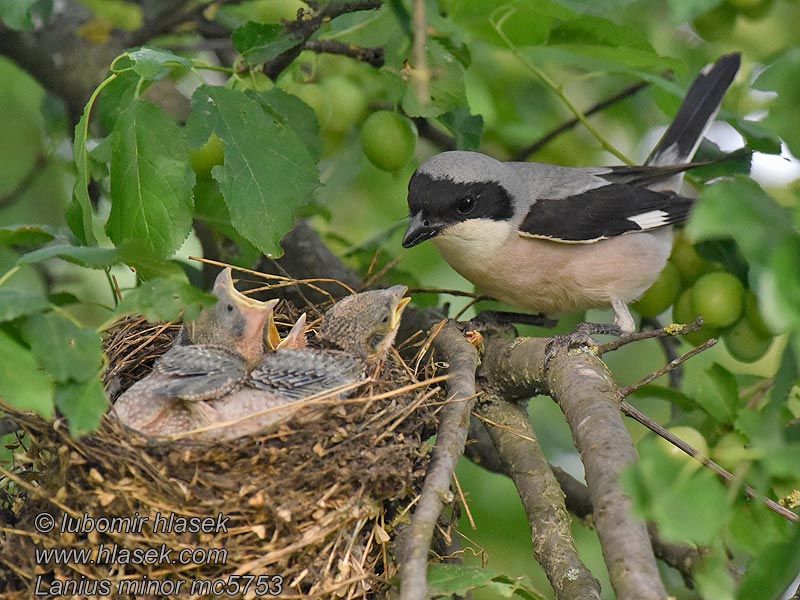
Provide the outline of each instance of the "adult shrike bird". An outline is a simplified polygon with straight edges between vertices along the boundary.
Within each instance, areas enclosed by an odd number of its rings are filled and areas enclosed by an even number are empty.
[[[642,166],[574,168],[527,162],[502,162],[476,152],[452,151],[435,155],[420,166],[410,179],[408,201],[411,217],[402,246],[409,248],[430,239],[444,259],[459,273],[490,296],[524,310],[553,315],[610,306],[615,314],[613,333],[630,334],[636,327],[627,305],[640,297],[657,279],[671,253],[673,224],[685,222],[694,200],[676,193],[704,134],[719,111],[720,105],[740,66],[739,53],[722,56],[697,76],[670,127]]]

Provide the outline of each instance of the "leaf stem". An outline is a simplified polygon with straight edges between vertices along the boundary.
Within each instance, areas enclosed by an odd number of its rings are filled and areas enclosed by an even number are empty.
[[[21,265],[16,265],[10,269],[0,277],[0,288],[10,279],[21,269]]]

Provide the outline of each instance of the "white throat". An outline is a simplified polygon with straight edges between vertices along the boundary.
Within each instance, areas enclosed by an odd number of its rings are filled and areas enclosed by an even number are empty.
[[[516,235],[513,226],[507,221],[501,221],[490,219],[470,219],[447,227],[437,236],[432,239],[434,245],[445,260],[457,271],[463,275],[468,272],[473,272],[492,264],[498,251],[506,242],[509,235]]]

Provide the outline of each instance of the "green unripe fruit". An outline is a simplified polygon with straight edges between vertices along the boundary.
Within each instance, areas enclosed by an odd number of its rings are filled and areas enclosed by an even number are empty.
[[[711,327],[722,328],[730,326],[738,320],[742,314],[744,307],[744,287],[737,277],[727,272],[714,272],[704,275],[696,281],[692,289],[691,301],[693,310],[704,318],[705,322]]]
[[[684,287],[688,287],[701,276],[712,271],[719,269],[719,265],[700,256],[697,252],[693,244],[687,240],[682,234],[676,236],[670,260],[676,267],[679,273],[681,282]]]
[[[682,324],[690,324],[699,316],[693,309],[691,300],[693,289],[690,288],[683,291],[674,306],[673,311],[673,321]],[[687,334],[683,336],[688,342],[696,346],[701,344],[711,338],[718,337],[720,333],[719,329],[711,327],[705,323],[700,330]]]
[[[292,21],[297,18],[298,10],[303,9],[307,9],[308,5],[299,0],[256,0],[256,1],[244,4],[242,12],[250,19],[257,22],[278,24],[285,20]]]
[[[678,270],[672,262],[668,261],[657,279],[653,284],[632,307],[641,315],[645,317],[655,317],[662,313],[677,300],[680,292],[680,278]]]
[[[678,438],[690,445],[697,451],[697,458],[708,458],[708,445],[706,439],[697,429],[687,426],[676,426],[668,428],[668,431]],[[660,437],[657,441],[665,453],[674,460],[691,465],[695,468],[701,468],[701,463],[667,440]]]
[[[361,129],[361,143],[366,156],[378,168],[386,171],[393,172],[408,164],[414,155],[417,139],[417,130],[413,122],[407,118],[393,111],[378,111],[368,117]]]
[[[736,359],[742,362],[749,363],[754,362],[762,357],[769,349],[772,343],[773,338],[770,336],[765,336],[756,331],[749,319],[745,316],[738,321],[727,331],[722,336],[725,345],[730,354]]]
[[[224,150],[222,141],[216,134],[212,134],[206,143],[197,150],[190,152],[190,159],[192,167],[199,179],[211,180],[211,171],[214,166],[223,164],[224,158]]]
[[[327,103],[325,93],[319,85],[312,83],[306,84],[292,84],[285,90],[299,98],[314,110],[320,127],[329,121],[332,113],[331,106]]]
[[[361,89],[355,82],[348,78],[340,75],[334,75],[324,79],[320,84],[325,100],[329,107],[329,117],[324,121],[320,120],[321,127],[330,131],[338,133],[346,132],[361,119],[366,110],[366,101]]]
[[[757,296],[748,290],[745,297],[745,315],[752,329],[762,337],[773,337],[776,333],[767,325],[759,308]]]
[[[747,447],[748,443],[747,438],[736,432],[729,432],[720,438],[714,447],[711,456],[713,460],[729,470],[734,470],[743,463],[754,459],[754,452]]]

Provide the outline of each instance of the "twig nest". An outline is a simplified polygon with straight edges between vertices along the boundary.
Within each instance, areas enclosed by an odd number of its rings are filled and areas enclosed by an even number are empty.
[[[393,557],[395,535],[407,519],[422,482],[428,460],[428,439],[436,430],[432,404],[443,399],[417,383],[408,367],[393,352],[374,380],[365,382],[350,399],[314,403],[269,433],[225,442],[204,443],[147,439],[106,418],[98,431],[79,440],[71,439],[63,423],[11,412],[27,434],[19,439],[14,468],[0,473],[0,532],[4,548],[0,561],[0,587],[23,598],[39,592],[75,597],[99,595],[145,597],[184,595],[256,598],[281,593],[281,597],[324,598],[376,598],[385,596],[396,570]],[[151,365],[170,345],[177,326],[153,326],[137,319],[124,319],[109,334],[106,345],[110,361],[106,382],[112,399],[148,372]],[[81,552],[68,558],[40,553],[52,549]],[[432,365],[417,377],[422,380],[434,375]],[[285,324],[297,317],[290,306]]]

